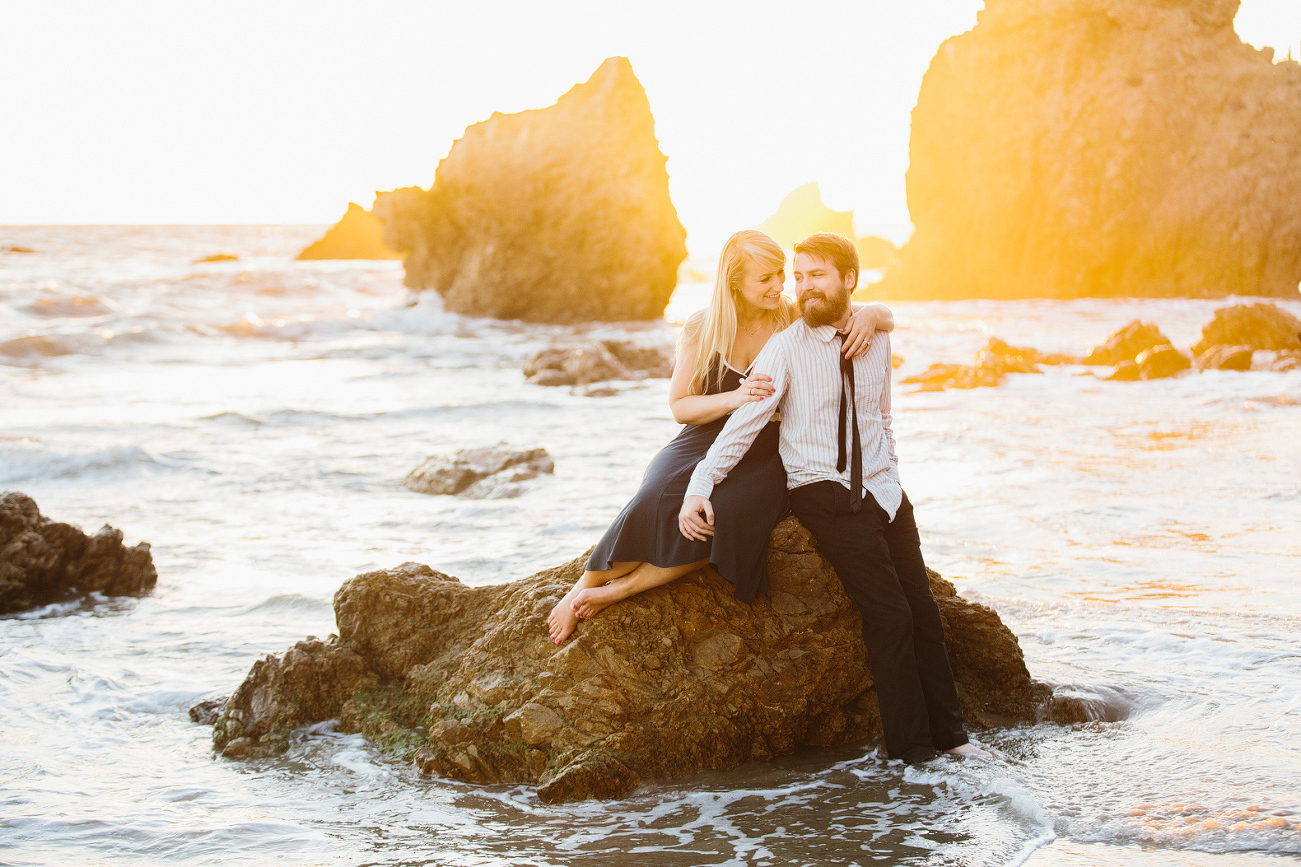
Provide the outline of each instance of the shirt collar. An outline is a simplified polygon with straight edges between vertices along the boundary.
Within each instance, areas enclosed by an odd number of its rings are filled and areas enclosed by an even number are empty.
[[[829,343],[839,332],[833,325],[824,325],[816,327],[809,327],[806,322],[806,327],[820,340],[825,343]]]

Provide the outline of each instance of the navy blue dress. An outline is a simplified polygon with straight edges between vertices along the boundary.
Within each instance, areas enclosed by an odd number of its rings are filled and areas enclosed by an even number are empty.
[[[686,539],[679,530],[678,517],[692,473],[727,422],[726,416],[705,424],[684,426],[678,436],[657,454],[648,467],[639,490],[600,539],[586,565],[589,571],[605,571],[617,562],[648,562],[661,567],[684,565],[708,558],[717,572],[733,584],[735,597],[746,604],[767,588],[766,549],[773,527],[788,513],[786,474],[778,452],[778,421],[771,422],[761,430],[748,452],[709,497],[715,513],[715,533],[711,542]],[[737,389],[743,379],[742,374],[722,364],[722,378],[710,375],[705,395]]]

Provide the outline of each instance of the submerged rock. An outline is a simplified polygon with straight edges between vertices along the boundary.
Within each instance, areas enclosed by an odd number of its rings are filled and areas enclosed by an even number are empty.
[[[77,527],[44,518],[32,498],[17,492],[2,492],[0,496],[0,614],[16,612],[67,599],[78,594],[97,593],[109,596],[142,595],[154,587],[157,578],[148,542],[141,542],[130,548],[123,545],[123,532],[106,525],[89,537]]]
[[[301,260],[340,259],[392,259],[401,258],[400,254],[396,253],[385,245],[379,220],[363,207],[350,201],[344,215],[318,240],[302,250],[296,258]]]
[[[637,380],[649,378],[664,378],[672,375],[673,353],[658,347],[644,346],[628,341],[602,340],[575,346],[558,346],[545,348],[524,365],[523,371],[528,383],[546,386],[583,386],[609,380]]]
[[[1233,30],[1239,0],[989,0],[973,29],[945,41],[929,64],[912,115],[907,197],[915,232],[879,289],[888,296],[937,299],[972,298],[1261,295],[1297,298],[1301,268],[1301,65],[1273,62],[1273,50],[1246,46]]]
[[[214,747],[230,758],[281,752],[294,727],[336,717],[345,731],[359,731],[429,772],[475,783],[531,783],[546,803],[625,795],[646,776],[669,777],[790,753],[799,746],[854,743],[881,729],[858,613],[799,522],[790,517],[775,528],[769,548],[770,589],[749,607],[735,600],[728,582],[705,570],[609,607],[558,647],[548,637],[544,619],[583,571],[586,556],[506,585],[471,587],[418,563],[360,575],[344,583],[334,598],[339,634],[324,642],[308,638],[282,656],[258,660],[215,724]],[[957,597],[952,584],[932,573],[931,586],[942,612],[957,687],[969,725],[984,726],[1036,719],[1052,689],[1029,678],[1016,638],[991,609]]]
[[[1094,365],[1117,365],[1125,361],[1133,361],[1142,352],[1153,347],[1169,344],[1169,339],[1153,324],[1134,320],[1115,333],[1104,343],[1092,349],[1083,359],[1083,364]]]
[[[1141,379],[1146,380],[1171,377],[1190,369],[1193,363],[1187,356],[1169,344],[1151,348],[1139,354],[1135,361]]]
[[[430,457],[406,477],[404,485],[414,492],[438,495],[455,495],[470,499],[495,499],[517,497],[523,492],[521,482],[535,478],[541,474],[554,472],[554,462],[543,447],[522,451],[501,443],[494,446],[461,450],[449,457]]]
[[[1216,310],[1213,320],[1204,327],[1200,339],[1192,348],[1194,354],[1200,356],[1213,346],[1225,344],[1246,346],[1256,350],[1301,350],[1301,321],[1273,303],[1257,303],[1236,305]]]
[[[587,82],[575,86],[550,108],[494,116],[469,128],[440,164],[430,190],[412,187],[378,195],[373,212],[382,222],[385,242],[391,249],[404,250],[405,283],[413,289],[436,289],[449,312],[544,322],[650,319],[661,317],[676,283],[678,266],[686,258],[685,233],[670,198],[664,154],[659,149],[649,102],[626,57],[607,58]]]
[[[1008,373],[1042,373],[1038,364],[1058,365],[1073,363],[1078,360],[1071,356],[1053,353],[1042,353],[1032,348],[1013,346],[996,337],[991,337],[979,354],[975,365],[945,364],[934,364],[923,373],[906,378],[901,382],[921,384],[919,391],[936,391],[952,388],[960,389],[999,386]]]
[[[223,253],[217,253],[193,260],[195,264],[235,261],[239,259],[238,255]]]
[[[1198,366],[1204,370],[1223,370],[1246,371],[1251,369],[1254,351],[1250,346],[1221,344],[1208,347],[1197,357]]]

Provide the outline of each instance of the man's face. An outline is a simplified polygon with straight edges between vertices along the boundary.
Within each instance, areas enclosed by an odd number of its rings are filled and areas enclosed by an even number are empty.
[[[832,263],[805,253],[796,253],[793,266],[796,286],[796,297],[802,316],[810,326],[837,325],[847,316],[852,285],[849,280],[843,278]]]

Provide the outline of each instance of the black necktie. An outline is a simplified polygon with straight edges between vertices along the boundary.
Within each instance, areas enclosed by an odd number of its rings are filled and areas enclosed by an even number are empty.
[[[851,511],[856,512],[860,510],[862,498],[862,456],[856,403],[855,380],[852,360],[844,357],[843,346],[846,335],[836,332],[840,342],[840,366],[842,385],[839,407],[837,471],[843,472],[846,465],[846,399],[845,382],[848,381],[848,400],[851,407],[852,435],[852,453],[850,487],[850,503]]]

